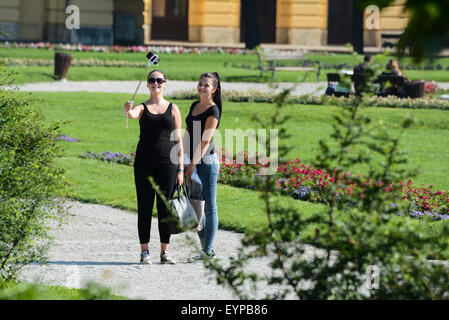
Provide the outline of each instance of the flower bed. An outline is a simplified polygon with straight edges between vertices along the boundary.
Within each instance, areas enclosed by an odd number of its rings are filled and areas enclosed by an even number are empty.
[[[145,46],[141,45],[129,46],[123,46],[115,45],[111,46],[103,45],[64,44],[45,42],[9,42],[7,41],[2,44],[3,47],[10,48],[28,48],[52,50],[77,51],[82,52],[111,52],[115,53],[130,52],[142,52],[155,51],[159,53],[179,54],[188,53],[200,54],[206,52],[208,53],[243,54],[250,52],[246,49],[234,48],[206,47],[194,47],[172,46]]]
[[[400,193],[400,198],[396,201],[402,201],[407,207],[410,216],[415,217],[429,216],[436,220],[449,219],[449,191],[435,190],[433,185],[426,187],[423,185],[419,187],[414,186],[411,180],[405,182],[401,181],[398,185],[390,185],[386,186],[359,175],[354,179],[349,172],[338,178],[334,178],[331,174],[320,169],[305,165],[298,159],[280,164],[278,171],[278,177],[277,184],[283,193],[291,196],[296,199],[325,203],[331,185],[337,186],[339,191],[339,195],[343,197],[356,197],[363,198],[365,189],[371,188],[375,185],[387,192],[391,192],[396,188]],[[219,182],[244,188],[249,179],[263,181],[263,176],[258,175],[261,165],[246,165],[238,164],[234,161],[225,163],[226,156],[221,152],[221,173],[219,177]],[[245,155],[245,163],[249,160]]]
[[[70,137],[64,134],[60,136],[55,139],[55,140],[59,141],[74,142],[81,142],[81,140],[79,139]]]
[[[277,171],[277,184],[282,193],[301,200],[322,203],[326,203],[326,198],[332,185],[337,187],[338,192],[340,197],[350,197],[363,198],[366,190],[375,186],[388,193],[396,189],[400,195],[398,202],[402,202],[406,206],[409,217],[420,218],[426,216],[438,220],[449,219],[449,191],[438,190],[432,185],[428,187],[423,186],[419,187],[414,186],[411,180],[394,185],[385,186],[381,183],[359,175],[355,179],[349,172],[335,179],[331,174],[320,169],[304,165],[299,158],[280,164]],[[267,177],[260,175],[261,166],[267,168],[268,164],[253,163],[255,159],[250,158],[246,153],[243,154],[244,164],[237,163],[236,160],[229,161],[223,151],[217,150],[221,165],[218,181],[224,184],[244,188],[254,189],[254,182],[263,183]],[[93,159],[122,164],[133,165],[135,153],[128,154],[105,152],[101,154],[87,152],[89,153],[78,157]]]
[[[133,67],[140,68],[146,66],[145,62],[122,61],[114,60],[107,60],[95,59],[92,58],[88,59],[73,59],[70,66],[105,67]],[[54,66],[54,60],[46,59],[15,58],[5,58],[4,61],[7,66]]]
[[[86,154],[80,155],[79,156],[80,158],[87,159],[92,159],[104,161],[111,163],[123,164],[128,165],[133,165],[134,161],[135,153],[130,153],[132,154],[128,155],[121,153],[114,153],[107,151],[106,152],[100,153],[95,153],[87,152]]]
[[[364,97],[362,101],[362,105],[369,107],[403,108],[416,109],[430,109],[449,110],[449,101],[433,97],[415,98],[399,98],[392,96],[384,97],[374,96],[372,97]],[[334,96],[304,94],[299,96],[292,95],[287,97],[285,101],[288,104],[325,105],[334,105],[341,106],[353,104],[354,97],[332,97]],[[224,90],[222,94],[223,99],[227,101],[238,102],[249,102],[274,103],[277,95],[273,93],[251,90],[244,92],[229,90],[231,91]],[[185,90],[179,91],[168,96],[172,99],[185,99],[189,100],[198,98],[196,90]]]

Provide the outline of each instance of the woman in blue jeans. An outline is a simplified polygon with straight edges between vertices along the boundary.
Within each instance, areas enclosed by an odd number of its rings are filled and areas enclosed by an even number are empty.
[[[186,133],[184,137],[185,148],[184,149],[189,155],[191,161],[185,172],[186,178],[190,180],[193,172],[196,166],[203,188],[203,197],[205,201],[205,216],[203,220],[203,229],[198,233],[202,247],[202,251],[193,257],[188,259],[189,262],[195,262],[206,258],[215,256],[214,246],[214,241],[218,226],[218,217],[216,201],[217,186],[217,182],[219,171],[219,161],[215,150],[215,146],[212,139],[216,129],[218,128],[222,112],[220,79],[218,73],[207,73],[201,75],[197,88],[200,100],[192,103],[189,113],[186,118]]]

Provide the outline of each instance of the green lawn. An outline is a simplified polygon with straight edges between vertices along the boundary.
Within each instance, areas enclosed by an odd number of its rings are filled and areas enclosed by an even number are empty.
[[[66,176],[71,185],[71,196],[81,201],[109,205],[137,212],[133,172],[133,167],[94,160],[81,159],[77,156],[89,151],[100,153],[106,151],[128,153],[135,150],[138,139],[138,121],[129,120],[129,128],[125,129],[125,120],[122,110],[123,103],[130,97],[125,94],[80,93],[32,93],[35,100],[34,105],[42,112],[49,122],[62,121],[62,133],[82,141],[77,143],[61,142],[65,154],[57,160],[66,171]],[[448,153],[449,145],[449,112],[437,110],[414,110],[375,108],[368,108],[364,111],[376,119],[382,119],[392,133],[397,133],[400,121],[410,112],[418,121],[411,127],[403,137],[402,148],[408,150],[410,165],[420,167],[421,171],[413,180],[417,184],[434,185],[443,190],[449,190],[449,183],[446,175],[449,171]],[[299,157],[306,164],[310,164],[318,152],[317,143],[319,139],[327,139],[331,130],[332,116],[340,111],[338,107],[328,106],[286,105],[283,112],[290,116],[286,129],[291,136],[288,141],[280,142],[290,144],[292,149],[288,156],[289,160]],[[241,231],[252,229],[265,224],[264,203],[258,192],[219,184],[218,190],[218,201],[220,228]],[[274,105],[262,103],[225,103],[220,129],[257,129],[251,115],[257,113],[261,116],[267,116],[273,111]],[[326,208],[322,205],[293,199],[287,196],[279,196],[276,200],[283,205],[292,207],[302,214],[322,212]],[[187,100],[175,100],[184,118],[191,102]],[[438,227],[442,222],[435,222],[425,227],[429,230],[429,236],[438,236]],[[139,95],[135,101],[145,100],[145,96]]]
[[[95,152],[107,151],[128,153],[135,150],[138,139],[138,121],[129,120],[129,129],[125,129],[125,121],[122,110],[122,104],[130,97],[125,94],[66,93],[34,93],[33,97],[43,100],[35,102],[49,120],[62,120],[67,122],[63,125],[64,134],[83,140],[81,143],[65,143],[67,157],[84,163],[88,160],[78,160],[77,156],[88,151]],[[449,190],[449,182],[444,173],[449,171],[448,151],[449,145],[449,112],[440,110],[415,110],[380,108],[368,108],[364,110],[374,121],[382,120],[392,134],[398,134],[400,121],[410,114],[416,119],[416,123],[404,134],[401,147],[408,152],[410,165],[422,171],[413,180],[416,184],[434,185],[444,190]],[[310,164],[317,155],[319,139],[327,139],[331,131],[332,116],[340,111],[339,107],[331,106],[286,105],[282,111],[289,116],[286,129],[291,136],[287,142],[292,148],[287,158],[294,159],[298,157],[306,164]],[[251,115],[256,113],[263,117],[270,116],[274,106],[267,103],[245,103],[225,102],[220,133],[225,136],[224,129],[257,129]],[[184,117],[192,101],[187,100],[175,100]],[[138,95],[135,101],[141,101],[147,98],[143,95]],[[127,170],[122,166],[118,166],[118,173]]]
[[[73,289],[61,286],[56,286],[21,282],[8,284],[3,290],[0,290],[0,296],[2,299],[17,300],[76,300],[93,299],[92,294],[95,294],[97,299],[106,300],[127,300],[126,297],[111,294],[109,289],[101,290],[102,294],[97,290],[98,286],[95,284],[85,289]]]
[[[160,53],[160,62],[157,67],[165,71],[170,80],[192,80],[196,81],[201,73],[207,71],[218,71],[223,81],[230,82],[259,82],[258,59],[256,54],[222,54],[214,53],[192,54],[174,54]],[[68,75],[68,80],[78,81],[93,80],[136,80],[140,78],[144,68],[122,67],[85,67],[71,66]],[[29,66],[25,67],[11,66],[5,70],[17,72],[16,83],[53,81],[54,66]],[[145,63],[145,53],[111,53],[89,52],[68,52],[76,59],[90,59],[141,62]],[[0,58],[20,58],[52,60],[55,52],[50,50],[25,48],[19,49],[0,48]],[[307,57],[311,60],[317,60],[325,64],[337,64],[346,63],[346,68],[350,69],[364,59],[361,55],[337,54],[308,54]],[[423,79],[427,81],[433,80],[442,82],[449,81],[449,72],[442,70],[432,70],[428,71],[414,70],[403,70],[410,79]],[[309,82],[317,81],[315,72],[293,71],[277,71],[275,75],[275,81],[297,82],[305,79]],[[445,68],[449,65],[449,58],[439,58],[431,63],[440,64]],[[335,71],[335,69],[322,69],[319,81],[326,81],[326,73]],[[266,82],[272,78],[268,72],[260,80]],[[411,64],[410,59],[404,57],[403,64]],[[292,65],[297,61],[283,61],[287,65]],[[389,59],[385,58],[385,63]]]
[[[253,53],[243,54],[221,54],[217,53],[187,54],[180,54],[158,53],[159,57],[168,64],[178,63],[183,64],[198,61],[206,63],[215,63],[220,62],[222,65],[225,61],[229,64],[235,63],[242,64],[256,64],[258,61],[257,55]],[[66,51],[62,50],[60,51],[71,54],[74,59],[88,59],[90,58],[104,60],[129,61],[133,61],[137,62],[145,60],[145,53],[135,53],[131,52],[115,53]],[[43,59],[50,60],[54,58],[54,50],[26,48],[10,48],[0,47],[0,58],[16,58]],[[327,53],[309,53],[306,55],[309,60],[319,61],[325,64],[345,64],[349,66],[354,66],[363,60],[363,55],[358,55]],[[435,65],[440,64],[444,67],[449,66],[449,58],[439,58],[432,61],[423,61],[421,65],[431,64]],[[401,64],[412,64],[412,58],[405,57],[401,60]],[[381,61],[386,64],[390,57],[386,57]],[[287,63],[295,63],[293,62],[284,62]]]
[[[156,67],[164,72],[169,80],[198,81],[200,75],[204,72],[218,72],[222,82],[259,82],[259,72],[258,70],[254,69],[237,68],[220,64],[205,64],[199,63],[182,65],[165,63],[161,63]],[[127,67],[97,67],[71,66],[68,73],[67,80],[72,81],[120,80],[140,80],[145,68]],[[9,72],[14,73],[15,83],[17,84],[54,81],[54,68],[51,66],[25,66],[23,67],[15,66],[13,67],[4,67]],[[297,82],[305,80],[308,82],[316,82],[316,73],[302,71],[298,72],[280,71],[275,73],[275,81],[290,82]],[[260,80],[260,82],[269,82],[271,78],[271,73],[265,72]],[[326,81],[326,74],[321,72],[320,81]]]

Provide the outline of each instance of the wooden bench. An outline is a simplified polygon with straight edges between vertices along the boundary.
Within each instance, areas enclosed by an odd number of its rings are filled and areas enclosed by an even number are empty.
[[[379,87],[375,95],[382,96],[386,96],[391,95],[399,97],[406,97],[406,78],[404,77],[391,74],[381,74],[374,81],[375,84],[379,84]],[[388,82],[391,86],[385,86]]]
[[[293,71],[315,71],[317,74],[317,82],[319,82],[319,78],[321,69],[321,63],[318,61],[311,61],[319,66],[317,68],[311,67],[300,67],[296,66],[286,67],[276,66],[276,61],[286,60],[290,60],[305,61],[306,57],[305,52],[297,53],[268,52],[263,52],[262,50],[258,50],[257,52],[259,60],[259,68],[260,72],[259,81],[262,77],[264,72],[271,71],[271,82],[275,81],[274,80],[274,75],[276,70]]]
[[[374,82],[380,85],[380,87],[376,93],[376,95],[381,96],[385,96],[392,95],[396,96],[400,98],[422,98],[425,94],[425,83],[423,80],[419,80],[411,81],[406,78],[402,76],[385,74],[381,74]],[[387,87],[384,85],[388,82],[391,86]]]

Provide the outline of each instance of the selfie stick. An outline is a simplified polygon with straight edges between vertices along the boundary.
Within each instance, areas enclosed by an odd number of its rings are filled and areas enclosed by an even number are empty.
[[[158,56],[150,52],[145,56],[148,58],[148,62],[144,72],[134,93],[132,98],[130,102],[132,106],[133,105],[135,97],[137,93],[141,83],[143,80],[149,67],[153,64],[157,65],[156,64],[160,61],[159,60]],[[126,128],[128,128],[128,115],[126,112]]]

